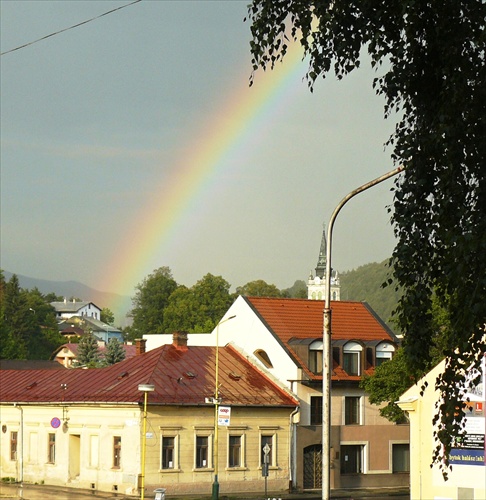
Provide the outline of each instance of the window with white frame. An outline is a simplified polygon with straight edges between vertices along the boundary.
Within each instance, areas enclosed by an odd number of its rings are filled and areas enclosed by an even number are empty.
[[[196,448],[195,467],[198,469],[209,468],[209,436],[204,436],[196,435]]]
[[[344,421],[345,425],[357,425],[361,424],[361,397],[357,396],[346,396],[344,399]]]
[[[177,471],[179,467],[179,461],[178,457],[179,453],[179,431],[180,427],[161,427],[160,454],[160,470],[170,471],[172,470]]]
[[[323,344],[322,340],[318,340],[313,342],[309,345],[309,368],[314,374],[321,375],[323,371]]]
[[[162,445],[161,468],[164,469],[174,469],[175,463],[175,440],[176,440],[175,436],[162,436]]]
[[[391,360],[394,352],[396,348],[390,343],[380,343],[376,348],[375,356],[376,356],[375,366],[379,366],[386,361]]]
[[[267,454],[268,466],[273,467],[277,465],[276,450],[276,444],[277,436],[276,432],[278,428],[277,427],[273,427],[262,426],[260,429],[260,467],[265,463],[265,449],[268,444],[269,453]]]
[[[228,468],[240,468],[244,466],[243,458],[244,454],[244,434],[230,434],[228,437]]]
[[[51,464],[55,464],[56,450],[56,437],[55,433],[49,433],[48,436],[48,453],[47,462]]]
[[[362,347],[360,343],[354,342],[348,342],[343,348],[343,367],[348,375],[353,375],[357,376],[361,375],[361,357]]]

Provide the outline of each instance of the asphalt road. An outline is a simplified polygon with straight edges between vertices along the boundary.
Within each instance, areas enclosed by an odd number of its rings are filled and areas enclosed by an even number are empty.
[[[116,493],[107,493],[85,490],[38,485],[26,484],[22,486],[15,484],[6,484],[0,483],[0,500],[76,500],[103,499],[136,500],[137,497]],[[370,500],[406,500],[410,498],[406,489],[362,490],[337,490],[331,493],[331,498],[343,500],[355,500],[363,498]],[[304,492],[306,493],[280,494],[274,495],[270,494],[266,497],[253,494],[247,497],[243,494],[227,496],[220,493],[220,500],[322,500],[322,496],[317,492]],[[183,497],[168,496],[165,500],[202,500],[202,497],[187,496]],[[144,497],[148,500],[153,500],[155,495],[153,492],[147,492]],[[208,499],[211,497],[203,497]]]

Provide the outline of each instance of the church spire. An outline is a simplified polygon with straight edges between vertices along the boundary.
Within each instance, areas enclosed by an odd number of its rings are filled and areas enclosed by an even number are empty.
[[[317,265],[315,269],[317,276],[322,279],[325,277],[326,270],[327,264],[327,245],[326,236],[325,225],[323,225],[323,230],[320,249],[319,254]]]
[[[323,230],[317,265],[315,269],[316,273],[314,277],[311,272],[309,277],[307,286],[308,290],[308,299],[315,300],[324,300],[326,295],[326,282],[325,278],[327,265],[327,244],[325,226],[323,224]],[[333,271],[330,277],[331,293],[331,300],[340,300],[340,281],[337,272]]]

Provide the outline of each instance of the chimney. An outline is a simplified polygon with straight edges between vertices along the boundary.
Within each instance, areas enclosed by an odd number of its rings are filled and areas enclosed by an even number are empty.
[[[173,345],[177,348],[187,348],[188,335],[187,332],[179,331],[177,331],[173,333]]]
[[[135,340],[136,352],[136,356],[140,355],[146,352],[146,339],[137,339]]]

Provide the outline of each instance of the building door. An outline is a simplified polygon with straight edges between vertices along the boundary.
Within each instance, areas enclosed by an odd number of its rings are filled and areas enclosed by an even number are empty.
[[[316,444],[304,448],[304,458],[303,462],[304,468],[304,475],[303,484],[304,489],[315,489],[322,488],[322,445]]]
[[[80,473],[80,453],[81,449],[80,442],[80,435],[69,435],[69,479],[73,480],[79,477]]]

